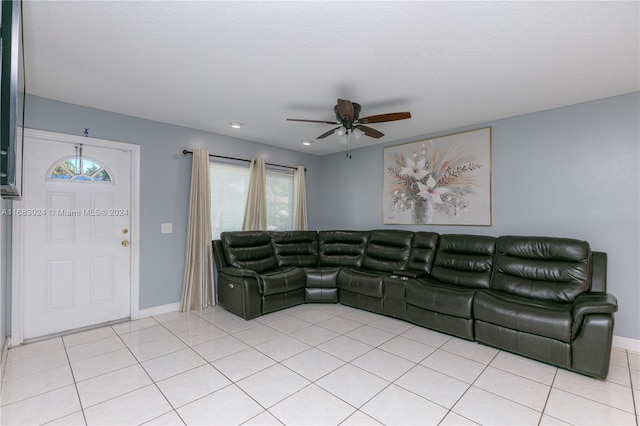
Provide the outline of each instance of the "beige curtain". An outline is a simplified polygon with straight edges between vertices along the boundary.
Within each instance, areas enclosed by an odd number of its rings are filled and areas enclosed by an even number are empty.
[[[308,230],[306,194],[305,177],[305,168],[299,165],[294,173],[294,206],[293,229],[296,230]]]
[[[242,230],[266,230],[266,181],[265,162],[261,159],[252,159],[250,170],[250,178],[243,226]]]
[[[209,159],[208,151],[203,149],[193,149],[192,174],[190,190],[189,215],[186,255],[182,294],[180,307],[180,311],[200,310],[216,303],[213,291],[212,237],[211,222]]]

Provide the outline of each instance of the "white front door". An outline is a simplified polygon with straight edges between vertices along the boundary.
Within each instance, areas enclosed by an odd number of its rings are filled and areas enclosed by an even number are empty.
[[[82,138],[70,137],[70,142],[59,139],[32,137],[26,135],[24,142],[23,200],[14,203],[13,216],[21,222],[22,240],[22,340],[131,317],[131,216],[132,164],[131,151],[83,143]]]

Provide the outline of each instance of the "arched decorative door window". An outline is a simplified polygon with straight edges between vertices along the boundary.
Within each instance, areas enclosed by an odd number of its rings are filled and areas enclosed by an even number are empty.
[[[49,169],[47,173],[47,180],[53,181],[96,182],[113,182],[113,175],[105,165],[94,159],[87,157],[70,156],[62,159],[53,164]]]

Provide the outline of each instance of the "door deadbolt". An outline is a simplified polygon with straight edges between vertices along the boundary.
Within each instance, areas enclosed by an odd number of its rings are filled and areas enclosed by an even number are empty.
[[[129,232],[127,228],[123,228],[121,232],[125,235],[129,233],[127,232]]]

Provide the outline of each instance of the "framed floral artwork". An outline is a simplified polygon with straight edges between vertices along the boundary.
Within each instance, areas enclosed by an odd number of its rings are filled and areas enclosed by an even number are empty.
[[[383,185],[383,223],[388,224],[476,225],[487,226],[492,225],[491,208],[491,127],[384,148],[383,160],[384,164]]]

